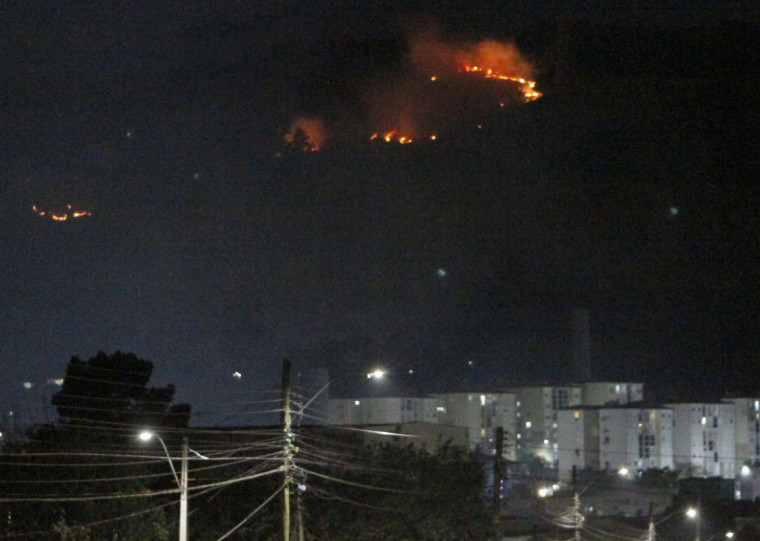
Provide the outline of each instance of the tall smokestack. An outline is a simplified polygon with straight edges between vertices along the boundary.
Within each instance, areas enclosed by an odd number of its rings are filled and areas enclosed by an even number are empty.
[[[579,308],[574,310],[572,318],[572,361],[571,366],[572,372],[572,379],[582,383],[591,380],[592,374],[591,366],[590,337],[589,323],[590,317],[588,309]]]

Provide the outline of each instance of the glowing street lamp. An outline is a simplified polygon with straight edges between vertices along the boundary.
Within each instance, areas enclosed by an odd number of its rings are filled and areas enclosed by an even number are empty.
[[[700,514],[698,508],[691,507],[687,509],[686,514],[687,517],[695,520],[695,526],[696,532],[695,537],[695,541],[700,541]]]
[[[722,536],[726,539],[733,539],[735,535],[733,531],[728,531]],[[711,540],[716,539],[722,534],[718,533],[717,533],[709,537],[707,541],[713,541]]]
[[[171,457],[164,441],[159,435],[149,431],[142,431],[138,436],[139,439],[146,442],[155,437],[160,443],[165,453],[175,480],[179,486],[180,492],[179,536],[179,541],[187,541],[187,502],[188,468],[188,438],[183,436],[182,441],[181,470],[181,478],[178,477]]]
[[[381,369],[377,369],[372,372],[368,373],[367,374],[367,378],[370,379],[382,379],[387,373]]]

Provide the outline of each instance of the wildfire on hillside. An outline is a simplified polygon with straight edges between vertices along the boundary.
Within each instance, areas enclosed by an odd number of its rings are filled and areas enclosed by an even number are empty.
[[[82,210],[74,210],[71,204],[66,205],[66,210],[62,212],[60,211],[48,211],[42,210],[35,205],[32,206],[33,212],[39,216],[48,217],[54,221],[65,221],[71,218],[72,219],[83,217],[92,216],[91,212]]]
[[[320,149],[326,139],[326,131],[323,123],[319,118],[312,116],[298,116],[292,122],[288,132],[284,135],[283,139],[286,145],[297,150],[306,151],[316,151]]]
[[[410,39],[407,74],[400,80],[393,80],[377,89],[370,97],[371,119],[379,128],[370,139],[404,144],[421,140],[436,140],[442,131],[457,132],[463,129],[482,128],[483,119],[510,103],[525,103],[534,101],[542,97],[532,77],[532,67],[523,57],[514,44],[488,40],[461,45],[450,44],[439,39],[431,32],[424,32]]]
[[[536,88],[532,67],[513,43],[488,40],[460,45],[451,44],[440,39],[430,30],[413,36],[409,41],[409,51],[402,68],[366,84],[361,100],[362,112],[356,118],[365,118],[359,133],[368,133],[371,141],[406,145],[422,141],[434,141],[474,129],[481,129],[497,111],[502,110],[509,104],[524,104],[538,99],[543,95]],[[298,150],[309,151],[320,150],[327,139],[324,123],[318,117],[296,117],[284,139],[285,144]],[[345,130],[333,125],[333,133],[345,134]],[[346,118],[350,115],[335,115]]]

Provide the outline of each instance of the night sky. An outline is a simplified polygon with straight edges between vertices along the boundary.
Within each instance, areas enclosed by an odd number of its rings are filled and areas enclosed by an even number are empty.
[[[380,364],[410,388],[422,391],[572,381],[571,314],[578,306],[590,310],[594,378],[643,381],[650,399],[718,398],[722,392],[760,393],[758,235],[760,10],[751,3],[687,3],[634,2],[601,11],[589,5],[552,9],[540,2],[428,2],[411,9],[400,2],[243,3],[134,1],[76,3],[12,2],[3,7],[0,35],[0,254],[3,260],[0,287],[0,408],[27,418],[44,419],[43,405],[70,357],[122,350],[154,362],[153,385],[176,384],[176,400],[193,404],[195,424],[211,424],[278,390],[282,357],[290,358],[296,371],[327,366],[332,376],[353,375]],[[515,98],[515,85],[497,87],[509,102],[489,113],[483,106],[495,91],[481,82],[454,78],[455,100],[420,87],[412,52],[420,34],[452,48],[489,39],[515,47],[544,97],[526,104]],[[439,139],[403,145],[369,141],[394,110],[441,128]],[[298,115],[321,119],[325,138],[317,152],[300,152],[284,145],[283,138]]]

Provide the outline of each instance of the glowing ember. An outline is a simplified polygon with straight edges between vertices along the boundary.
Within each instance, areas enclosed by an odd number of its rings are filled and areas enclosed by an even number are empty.
[[[44,217],[46,216],[55,221],[65,221],[71,218],[71,219],[89,216],[92,216],[91,212],[80,210],[73,210],[72,205],[66,205],[66,211],[64,212],[47,211],[41,210],[34,204],[32,207],[33,212],[40,216]]]

